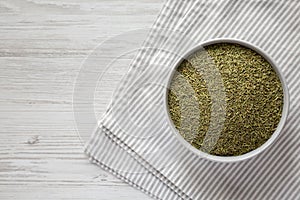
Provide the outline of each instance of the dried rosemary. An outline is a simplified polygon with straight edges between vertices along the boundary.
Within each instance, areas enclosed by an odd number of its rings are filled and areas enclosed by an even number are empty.
[[[178,73],[173,76],[168,95],[168,103],[170,116],[176,128],[183,137],[195,147],[203,151],[212,155],[223,156],[238,156],[249,152],[263,145],[272,135],[276,129],[281,117],[283,106],[283,89],[279,78],[270,63],[260,55],[254,51],[246,47],[240,45],[228,43],[220,43],[207,46],[203,49],[196,52],[181,63],[177,69]],[[214,86],[214,79],[215,75],[210,70],[206,70],[206,75],[201,74],[203,67],[210,69],[214,69],[219,72],[224,88],[225,99],[224,106],[224,110],[219,110],[213,106],[218,96],[211,94],[216,92],[218,88]],[[222,130],[212,130],[217,133],[211,136],[212,146],[207,145],[211,148],[203,148],[207,142],[206,138],[208,131],[212,126]],[[219,126],[218,116],[225,110],[223,125]],[[183,82],[179,77],[183,77],[189,83],[189,87],[193,88],[193,94]],[[195,108],[194,100],[196,100],[199,112],[193,112]],[[183,120],[189,120],[188,125],[181,126]],[[183,107],[181,102],[185,102]]]

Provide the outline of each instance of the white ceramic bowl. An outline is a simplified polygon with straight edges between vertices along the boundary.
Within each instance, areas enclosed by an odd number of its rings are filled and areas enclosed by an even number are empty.
[[[175,127],[171,118],[170,117],[168,109],[168,89],[166,89],[165,96],[165,111],[167,112],[169,125],[173,128],[173,131],[182,144],[191,151],[203,158],[213,161],[222,162],[233,162],[242,161],[253,157],[259,154],[265,150],[273,144],[279,136],[283,128],[286,121],[288,115],[289,105],[289,94],[287,84],[284,78],[282,73],[272,58],[266,54],[263,50],[245,41],[235,39],[222,38],[218,39],[207,41],[196,47],[187,52],[182,58],[174,67],[173,73],[170,74],[169,79],[169,86],[171,82],[174,74],[174,73],[183,60],[194,53],[206,46],[219,43],[229,43],[238,44],[253,50],[265,58],[273,67],[275,71],[280,79],[282,85],[284,96],[283,109],[281,119],[278,125],[276,130],[270,138],[263,145],[258,148],[247,153],[239,156],[217,156],[213,155],[203,152],[198,149],[194,147],[183,138]]]

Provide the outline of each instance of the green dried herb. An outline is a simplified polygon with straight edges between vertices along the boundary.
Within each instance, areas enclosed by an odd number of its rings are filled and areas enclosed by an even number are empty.
[[[283,89],[279,78],[270,63],[255,51],[240,45],[228,43],[221,43],[207,46],[201,51],[195,53],[181,63],[177,69],[178,73],[174,75],[170,85],[168,97],[168,103],[170,116],[176,128],[183,137],[195,147],[203,151],[212,155],[223,156],[236,156],[244,154],[256,149],[265,143],[272,135],[276,129],[281,117],[283,106]],[[214,103],[218,98],[218,87],[214,79],[215,75],[212,70],[206,70],[205,75],[202,73],[204,68],[209,69],[214,69],[219,72],[224,87],[225,101],[224,108],[213,107]],[[222,130],[215,130],[216,136],[212,135],[208,141],[205,138],[210,127],[222,128]],[[218,115],[221,115],[225,109],[224,121],[223,126],[219,125]],[[189,89],[182,79],[182,76],[188,84],[195,93],[191,93]],[[183,121],[189,121],[184,126],[182,124]],[[205,144],[210,142],[213,146]],[[181,102],[185,102],[183,108]],[[200,112],[194,112],[196,108]],[[196,99],[197,104],[193,103]],[[211,88],[208,87],[209,83]]]

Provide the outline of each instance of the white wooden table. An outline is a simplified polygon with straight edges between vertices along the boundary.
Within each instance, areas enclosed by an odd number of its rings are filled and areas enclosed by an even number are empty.
[[[95,199],[106,200],[117,199],[121,200],[150,199],[145,194],[132,188],[103,170],[89,163],[82,151],[82,147],[77,134],[72,109],[72,94],[74,82],[83,60],[97,44],[110,37],[132,29],[150,27],[154,21],[163,2],[162,0],[0,0],[0,199]]]

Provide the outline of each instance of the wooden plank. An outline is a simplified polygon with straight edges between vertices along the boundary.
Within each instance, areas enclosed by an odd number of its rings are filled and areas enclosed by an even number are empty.
[[[83,60],[99,43],[112,36],[131,30],[150,27],[155,19],[162,4],[162,0],[100,0],[1,0],[0,5],[0,145],[0,199],[99,199],[103,200],[116,199],[124,200],[143,199],[150,199],[146,195],[134,189],[98,167],[89,163],[82,151],[82,146],[76,130],[72,107],[72,94],[75,81]],[[119,74],[111,75],[111,79],[106,81],[99,94],[99,100],[96,106],[99,113],[103,112],[113,89],[111,85],[119,80]],[[115,64],[123,67],[129,63],[132,56],[125,56],[122,61]],[[103,62],[103,59],[111,59],[109,49],[106,57],[100,58],[99,63]]]

